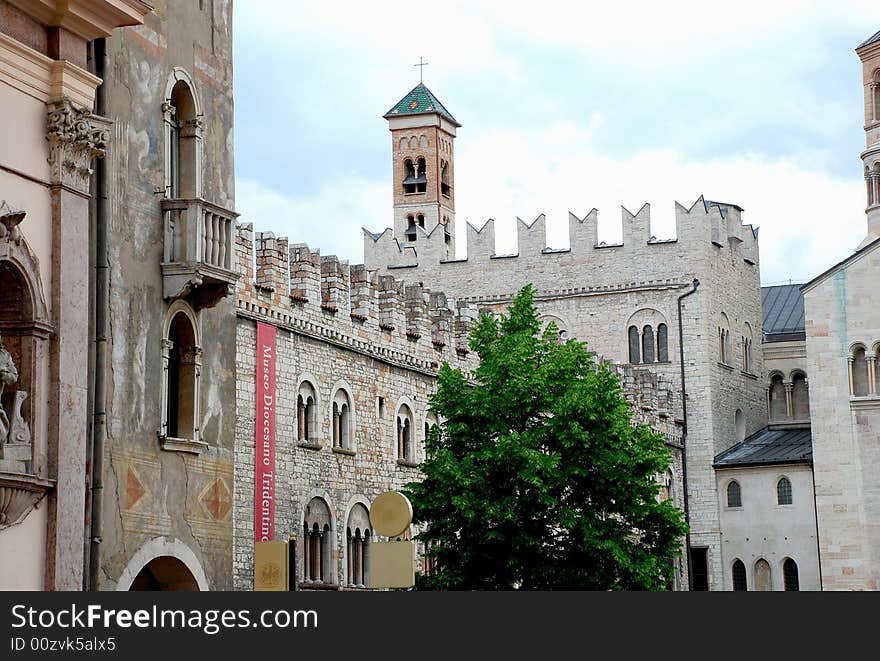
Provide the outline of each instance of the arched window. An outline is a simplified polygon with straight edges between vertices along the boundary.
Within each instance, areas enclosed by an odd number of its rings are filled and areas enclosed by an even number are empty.
[[[745,564],[740,560],[738,559],[734,561],[732,568],[733,590],[736,591],[748,591]]]
[[[416,222],[419,227],[424,228],[425,226],[425,219],[423,214],[418,214],[416,217]]]
[[[411,159],[408,158],[404,160],[404,177],[403,181],[404,193],[408,194],[416,192],[416,174],[414,165]]]
[[[429,453],[429,441],[432,437],[432,435],[438,427],[438,423],[434,414],[428,414],[424,423],[424,445],[427,456],[431,456]]]
[[[450,196],[451,188],[449,177],[449,165],[448,161],[443,160],[445,161],[441,161],[441,192],[443,196],[448,197]]]
[[[786,477],[781,477],[777,483],[777,501],[778,505],[792,505],[792,486],[790,480]]]
[[[742,507],[741,488],[739,484],[736,480],[733,480],[727,484],[727,507],[732,508],[738,508]]]
[[[424,543],[422,558],[423,576],[429,576],[434,575],[438,569],[437,559],[435,554],[438,547],[438,543],[435,539]]]
[[[755,591],[772,591],[772,582],[771,569],[769,564],[765,559],[761,558],[755,564]]]
[[[769,390],[769,402],[770,422],[787,420],[787,401],[784,382],[782,375],[776,374],[771,379]]]
[[[672,489],[673,477],[671,471],[667,470],[660,478],[660,483],[661,487],[658,494],[658,500],[662,502],[673,498],[673,487]]]
[[[641,362],[640,355],[640,341],[638,328],[635,326],[630,326],[628,330],[629,362],[632,364],[636,364]]]
[[[745,323],[742,339],[742,368],[744,372],[751,374],[753,370],[752,359],[752,334],[750,324]]]
[[[746,425],[745,415],[741,409],[736,409],[734,422],[735,424],[735,438],[737,443],[741,442],[745,439]]]
[[[660,323],[657,328],[657,358],[659,362],[669,362],[668,351],[668,331],[666,323]]]
[[[369,546],[371,534],[368,513],[364,505],[358,503],[353,507],[349,517],[346,532],[346,555],[347,581],[350,586],[365,587],[369,586],[368,577],[368,566]]]
[[[396,424],[397,436],[397,453],[398,459],[407,462],[414,462],[414,452],[412,435],[413,423],[413,419],[412,412],[406,404],[403,404],[398,411]]]
[[[297,400],[297,414],[298,432],[297,437],[299,442],[306,443],[314,443],[318,438],[319,434],[317,422],[317,400],[314,387],[309,381],[304,381],[300,384]]]
[[[878,72],[875,72],[874,77],[874,81],[872,97],[873,105],[873,120],[876,121],[880,118],[880,85],[878,85]]]
[[[166,127],[166,195],[173,199],[177,198],[188,199],[199,197],[201,185],[200,164],[201,158],[202,122],[198,101],[194,92],[192,79],[181,68],[176,68],[169,82],[169,91],[163,107]]]
[[[332,433],[333,447],[348,450],[352,450],[352,425],[351,421],[352,413],[351,399],[345,389],[339,388],[334,395],[332,409]]]
[[[642,339],[642,358],[644,363],[651,363],[655,361],[654,340],[654,333],[652,327],[648,325],[643,326]]]
[[[785,591],[799,591],[799,577],[797,564],[790,558],[786,558],[783,564],[784,587]]]
[[[170,450],[181,441],[189,441],[196,444],[200,443],[199,424],[199,398],[201,363],[201,349],[199,345],[195,314],[185,303],[178,301],[169,312],[171,319],[167,325],[163,342],[163,376],[161,434],[163,446]]]
[[[873,182],[869,168],[865,165],[865,172],[864,174],[866,183],[867,193],[867,198],[868,206],[874,206],[874,189]],[[877,105],[876,96],[877,90],[875,87],[875,97],[874,104],[876,113],[876,103]]]
[[[303,526],[303,578],[305,582],[334,583],[333,573],[331,569],[331,552],[332,542],[331,538],[332,522],[330,511],[328,505],[323,499],[316,497],[311,500],[306,507]]]
[[[405,235],[406,241],[413,242],[417,240],[416,221],[414,215],[411,214],[407,216],[407,225]]]
[[[720,362],[726,365],[730,365],[730,326],[728,318],[726,314],[721,312],[718,330],[719,348],[719,358]]]
[[[792,390],[792,399],[793,417],[797,420],[809,420],[809,397],[806,376],[802,373],[796,373],[792,380],[793,385]]]
[[[850,361],[852,393],[855,396],[864,396],[868,394],[868,366],[865,347],[858,344],[853,350]]]

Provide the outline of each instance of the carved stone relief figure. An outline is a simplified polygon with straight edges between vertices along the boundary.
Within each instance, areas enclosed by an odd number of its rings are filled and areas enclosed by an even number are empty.
[[[9,390],[18,381],[18,372],[16,368],[11,355],[2,345],[2,338],[0,338],[0,441],[7,442],[12,427],[10,417],[7,413],[5,403],[7,398],[5,392],[8,386]]]

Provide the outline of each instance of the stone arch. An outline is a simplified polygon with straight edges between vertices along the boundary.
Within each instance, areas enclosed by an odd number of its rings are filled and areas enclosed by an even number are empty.
[[[325,493],[314,492],[304,502],[302,511],[301,528],[302,536],[301,553],[303,570],[302,575],[305,582],[314,582],[326,584],[335,584],[338,578],[337,571],[333,561],[333,551],[336,546],[336,519],[331,500]]]
[[[297,380],[296,388],[297,397],[298,399],[304,384],[309,384],[314,394],[314,399],[313,408],[311,412],[312,416],[308,421],[312,426],[304,430],[300,427],[299,416],[299,408],[297,408],[297,439],[299,440],[301,435],[300,432],[307,431],[307,443],[318,442],[323,438],[324,430],[321,421],[323,420],[322,399],[319,393],[323,392],[323,387],[319,378],[312,372],[301,372]]]
[[[741,408],[737,408],[734,415],[735,437],[737,444],[745,440],[746,430],[746,418]]]
[[[768,389],[768,396],[769,414],[770,422],[787,420],[788,412],[787,398],[785,390],[785,382],[783,374],[779,371],[775,371],[770,374]]]
[[[199,316],[186,301],[178,299],[169,306],[163,324],[162,354],[160,439],[164,449],[196,451],[203,445],[200,438],[200,416],[201,338]]]
[[[726,501],[726,507],[731,508],[742,508],[742,489],[741,485],[737,479],[733,478],[726,483],[725,491]]]
[[[194,80],[183,67],[174,67],[166,82],[163,110],[165,129],[165,187],[167,196],[173,198],[192,198],[201,196],[202,131],[203,123],[202,106]]]
[[[869,390],[869,372],[866,345],[860,342],[856,342],[850,346],[849,355],[849,362],[851,394],[854,396],[863,396],[868,394]]]
[[[810,414],[808,384],[806,373],[800,369],[796,369],[791,372],[790,377],[792,392],[792,417],[796,420],[809,420]]]
[[[742,367],[743,371],[750,374],[755,372],[754,371],[752,345],[753,335],[751,324],[747,321],[743,324],[742,347]]]
[[[727,365],[731,365],[732,359],[730,341],[730,322],[726,312],[721,311],[718,320],[719,357],[719,362]]]
[[[142,569],[155,559],[166,557],[174,558],[184,565],[190,573],[195,581],[199,591],[206,591],[210,590],[209,584],[203,568],[197,556],[184,542],[172,537],[164,536],[154,538],[143,545],[132,557],[122,572],[116,586],[116,591],[125,591],[129,590]]]
[[[667,361],[669,354],[669,340],[667,316],[661,311],[654,308],[644,307],[637,310],[630,315],[624,328],[627,349],[625,353],[630,363],[640,363],[657,362],[658,360]]]
[[[414,462],[416,458],[415,430],[416,410],[413,402],[408,396],[401,396],[396,404],[394,418],[395,422],[396,458],[405,461]]]
[[[372,524],[369,518],[369,504],[366,498],[362,496],[355,496],[349,503],[346,509],[345,518],[344,579],[346,584],[364,587],[369,585],[369,546],[373,540]]]
[[[747,580],[747,575],[744,562],[739,558],[735,558],[731,566],[732,580],[732,587],[734,591],[748,591]]]
[[[755,562],[754,569],[754,583],[756,591],[772,591],[772,575],[770,565],[765,558],[760,558]]]
[[[543,331],[548,326],[551,322],[555,323],[558,331],[560,340],[565,340],[569,338],[569,325],[559,314],[553,313],[555,314],[541,314],[540,319]]]
[[[422,438],[422,453],[426,458],[428,455],[427,442],[432,428],[439,425],[439,421],[437,415],[426,409],[422,418],[422,423],[421,427],[423,435]]]
[[[357,449],[356,419],[357,409],[351,385],[343,379],[339,379],[332,386],[328,403],[328,412],[330,416],[330,434],[332,446],[354,451]]]

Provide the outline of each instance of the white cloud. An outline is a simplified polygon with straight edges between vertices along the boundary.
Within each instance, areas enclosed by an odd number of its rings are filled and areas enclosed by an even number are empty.
[[[312,250],[319,249],[323,255],[336,254],[341,258],[358,262],[362,260],[362,226],[369,229],[387,226],[391,217],[391,184],[375,184],[365,180],[352,180],[323,188],[315,195],[307,196],[273,190],[257,180],[239,178],[236,182],[236,208],[240,214],[239,222],[252,222],[256,231],[272,231],[278,236],[287,236],[292,243],[308,243]]]

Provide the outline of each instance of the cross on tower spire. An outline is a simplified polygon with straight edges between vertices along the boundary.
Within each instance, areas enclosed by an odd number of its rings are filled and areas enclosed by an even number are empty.
[[[420,84],[423,83],[423,67],[428,65],[430,63],[426,62],[423,62],[423,59],[420,55],[420,62],[416,64],[412,65],[415,66],[420,67]]]

